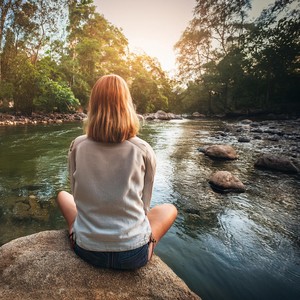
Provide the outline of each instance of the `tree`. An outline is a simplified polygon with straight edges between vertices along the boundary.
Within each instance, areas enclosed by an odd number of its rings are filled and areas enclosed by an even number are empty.
[[[233,46],[239,47],[242,43],[246,26],[245,19],[247,12],[251,7],[250,0],[236,0],[232,1],[224,0],[214,0],[202,1],[198,0],[194,12],[195,16],[186,29],[179,40],[174,47],[178,54],[177,60],[182,74],[189,78],[199,79],[203,73],[203,65],[207,64],[210,60],[218,61],[227,55],[230,50]]]
[[[209,33],[205,30],[197,27],[198,20],[193,19],[183,33],[179,41],[175,44],[174,48],[177,54],[177,61],[179,69],[179,75],[184,81],[194,79],[198,79],[202,76],[203,72],[203,65],[208,62],[212,59],[212,54],[211,41]]]
[[[138,112],[143,113],[151,112],[159,110],[168,110],[169,106],[169,101],[173,95],[171,85],[171,83],[166,76],[157,60],[152,58],[145,54],[141,55],[134,55],[131,59],[131,83],[130,87],[132,96]]]
[[[295,82],[299,82],[299,65],[300,41],[299,37],[300,23],[300,4],[296,5],[296,1],[286,1],[276,1],[269,8],[264,10],[256,21],[255,26],[249,34],[247,47],[245,47],[245,52],[250,61],[251,71],[263,85],[261,91],[262,97],[261,106],[268,109],[277,107],[281,109],[289,102],[295,102],[299,93],[299,85]]]
[[[23,54],[19,54],[19,55],[15,57],[11,67],[15,71],[11,74],[11,78],[10,82],[13,84],[14,88],[13,92],[14,108],[17,111],[25,113],[30,114],[34,111],[34,99],[38,92],[38,74],[36,70],[29,60]]]
[[[7,59],[12,56],[17,54],[20,48],[23,50],[25,41],[27,40],[27,36],[32,29],[34,25],[31,19],[35,11],[35,6],[33,1],[9,0],[11,1],[0,1],[0,12],[0,80],[5,80],[7,69]]]
[[[195,9],[195,16],[175,46],[180,73],[183,82],[188,83],[187,90],[193,87],[189,81],[199,85],[198,90],[205,94],[207,98],[195,97],[202,103],[206,102],[210,112],[215,112],[217,107],[226,112],[238,109],[248,110],[252,108],[275,109],[281,110],[288,102],[290,107],[298,107],[297,101],[299,92],[299,64],[299,56],[300,2],[293,0],[277,0],[261,13],[258,19],[251,23],[247,19],[247,13],[251,6],[251,1],[237,1],[216,0],[202,1],[198,0]]]
[[[63,69],[69,84],[76,97],[79,99],[84,107],[87,103],[91,87],[100,76],[109,73],[116,73],[123,77],[127,77],[129,72],[127,62],[126,63],[128,41],[120,30],[108,22],[103,16],[96,12],[92,1],[70,1],[69,4],[68,44],[67,53],[62,58],[61,68]]]
[[[230,110],[232,94],[231,88],[233,84],[233,74],[242,73],[241,68],[238,68],[238,63],[233,63],[237,57],[242,61],[240,49],[243,44],[246,25],[245,19],[247,15],[247,11],[251,8],[250,1],[246,0],[244,1],[236,0],[232,1],[222,0],[216,0],[202,1],[198,0],[195,9],[195,16],[174,47],[178,54],[177,61],[179,65],[180,75],[184,82],[192,80],[204,86],[198,90],[206,91],[206,100],[201,100],[207,103],[208,111],[212,110],[211,103],[213,99],[219,99],[223,104],[223,110]],[[209,78],[212,80],[210,83],[206,80]]]
[[[26,44],[27,52],[31,60],[34,65],[36,64],[40,54],[42,50],[45,51],[49,46],[51,40],[55,41],[58,37],[60,32],[59,24],[64,23],[64,12],[66,0],[47,1],[41,0],[34,0],[34,13],[31,19],[32,24],[31,29],[26,38]]]
[[[157,60],[145,55],[130,55],[128,48],[128,42],[122,31],[109,22],[96,11],[92,0],[49,0],[12,0],[0,1],[0,101],[14,101],[16,111],[30,113],[36,109],[46,111],[58,110],[64,112],[75,109],[81,103],[84,109],[88,100],[91,88],[97,79],[104,74],[115,73],[125,78],[131,85],[138,109],[142,112],[148,112],[160,109],[169,110],[170,104],[175,105],[175,99],[172,83],[163,71]]]

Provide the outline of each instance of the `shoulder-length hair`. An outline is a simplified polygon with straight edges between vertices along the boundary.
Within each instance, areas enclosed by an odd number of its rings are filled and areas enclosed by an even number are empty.
[[[88,109],[88,117],[86,127],[86,132],[88,137],[98,142],[119,143],[131,138],[137,134],[139,129],[139,120],[135,111],[129,89],[124,79],[117,75],[111,74],[113,75],[106,75],[98,79],[91,92]]]

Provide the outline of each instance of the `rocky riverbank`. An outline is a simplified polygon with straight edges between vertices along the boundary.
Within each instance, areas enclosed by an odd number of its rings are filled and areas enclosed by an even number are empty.
[[[82,121],[87,118],[87,114],[80,112],[71,114],[53,113],[49,114],[33,113],[29,116],[20,114],[14,114],[0,113],[0,126],[26,125],[49,124],[59,124],[67,122],[71,122]],[[145,120],[149,121],[154,120],[165,120],[165,121],[177,119],[201,119],[206,117],[206,116],[197,112],[190,114],[180,114],[168,113],[160,110],[155,113],[150,113],[142,115],[138,115],[141,120]]]
[[[78,112],[79,113],[69,114],[63,114],[59,113],[45,114],[33,113],[29,116],[27,116],[20,114],[8,114],[0,113],[0,126],[26,125],[49,124],[58,124],[66,122],[68,122],[83,121],[87,116],[86,114]]]
[[[67,122],[71,122],[82,121],[87,118],[87,114],[80,112],[70,114],[56,113],[45,114],[39,113],[33,113],[30,115],[24,115],[19,113],[15,114],[4,113],[0,113],[0,126],[26,125],[49,124],[59,124]],[[154,113],[148,113],[143,115],[139,114],[138,115],[141,120],[151,121],[160,120],[166,121],[171,120],[192,119],[197,120],[207,118],[207,116],[198,112],[196,112],[189,114],[176,114],[160,110]],[[244,114],[237,114],[233,116],[232,114],[223,115],[219,115],[209,116],[208,118],[217,119],[225,119],[232,118],[239,119],[248,116]],[[271,120],[288,120],[290,119],[288,115],[280,114],[281,115],[270,114],[266,114],[264,119]],[[262,118],[262,115],[257,115],[261,118]],[[295,120],[298,118],[294,117],[292,118]],[[251,125],[255,126],[256,122]]]

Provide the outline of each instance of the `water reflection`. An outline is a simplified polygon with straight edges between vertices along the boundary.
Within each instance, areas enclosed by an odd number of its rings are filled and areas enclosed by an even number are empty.
[[[300,193],[299,176],[253,169],[255,155],[263,149],[262,140],[246,144],[240,144],[228,136],[221,138],[217,133],[225,127],[221,121],[183,121],[177,120],[172,122],[150,122],[145,124],[140,136],[151,144],[156,152],[158,164],[152,205],[164,202],[174,203],[179,208],[179,215],[175,224],[157,247],[156,252],[188,285],[204,299],[298,299],[300,295],[300,221],[299,217]],[[65,228],[65,223],[53,202],[57,190],[68,188],[66,159],[69,145],[72,139],[83,132],[79,124],[60,125],[33,127],[0,128],[0,244],[19,236],[47,229]],[[247,190],[242,194],[220,194],[213,192],[208,183],[209,175],[217,170],[227,170],[237,176],[246,186]],[[196,149],[215,143],[229,143],[237,149],[240,159],[233,161],[214,161]],[[16,218],[14,214],[16,203],[26,204],[30,196],[36,196],[40,209],[46,209],[48,213],[46,220],[39,218],[39,214],[25,218]]]

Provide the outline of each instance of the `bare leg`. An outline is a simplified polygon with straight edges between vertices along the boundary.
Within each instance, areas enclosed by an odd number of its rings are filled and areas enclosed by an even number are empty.
[[[163,205],[158,205],[153,208],[148,212],[147,216],[150,223],[153,238],[156,240],[156,243],[150,243],[149,248],[149,254],[148,258],[150,259],[152,255],[154,248],[159,241],[166,233],[172,225],[174,222],[177,216],[177,211],[176,207],[172,204],[161,204]]]
[[[62,191],[58,193],[57,199],[57,203],[66,221],[67,221],[69,232],[70,233],[72,232],[73,224],[77,215],[77,210],[75,202],[73,196],[69,193],[65,191]]]

